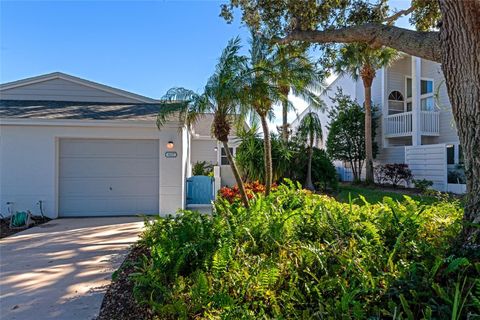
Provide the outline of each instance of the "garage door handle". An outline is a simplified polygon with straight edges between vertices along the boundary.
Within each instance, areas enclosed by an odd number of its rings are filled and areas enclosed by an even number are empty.
[[[112,191],[113,190],[112,187],[109,187],[109,190]]]

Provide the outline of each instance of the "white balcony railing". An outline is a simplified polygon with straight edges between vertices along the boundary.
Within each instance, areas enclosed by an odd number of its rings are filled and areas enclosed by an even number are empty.
[[[421,134],[424,135],[439,135],[439,112],[433,111],[421,111],[420,116],[420,120]]]
[[[412,135],[413,131],[413,126],[412,122],[413,116],[412,112],[404,112],[391,115],[385,116],[385,137],[397,137],[408,136]],[[434,136],[439,136],[439,112],[435,111],[420,111],[420,129],[421,135]]]
[[[385,131],[386,129],[385,135],[388,137],[394,137],[407,136],[412,134],[412,112],[405,112],[386,116],[385,119],[386,124]]]

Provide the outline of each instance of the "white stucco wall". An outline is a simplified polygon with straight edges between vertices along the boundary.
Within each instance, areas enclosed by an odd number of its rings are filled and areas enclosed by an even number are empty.
[[[184,185],[185,175],[188,169],[186,165],[186,153],[188,149],[182,142],[186,134],[178,130],[177,126],[173,125],[164,127],[160,132],[153,123],[148,123],[109,121],[86,121],[38,120],[34,122],[27,120],[8,120],[2,119],[0,123],[0,213],[7,213],[7,202],[14,202],[14,210],[30,210],[35,214],[39,214],[38,201],[44,200],[44,214],[55,219],[58,215],[57,191],[58,185],[58,140],[63,137],[76,138],[129,139],[159,139],[159,201],[160,215],[173,213],[184,206]],[[173,141],[175,145],[174,149],[169,151],[176,151],[178,155],[174,158],[165,158],[166,147],[167,141]]]
[[[213,165],[217,165],[218,161],[218,146],[217,140],[213,139],[192,139],[191,152],[191,161],[192,165],[198,162],[205,161]],[[214,149],[217,148],[217,150]]]

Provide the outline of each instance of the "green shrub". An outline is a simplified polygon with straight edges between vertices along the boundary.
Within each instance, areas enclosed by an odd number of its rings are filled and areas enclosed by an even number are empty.
[[[308,149],[303,141],[297,137],[292,137],[288,143],[283,142],[278,135],[272,134],[271,136],[273,175],[274,181],[281,182],[285,177],[304,184],[306,179],[308,160]],[[251,130],[239,131],[240,143],[236,150],[236,154],[235,159],[247,181],[264,181],[264,173],[263,140],[256,131],[254,126]],[[312,180],[316,188],[320,190],[337,190],[338,182],[337,174],[332,162],[325,151],[314,147],[312,161]]]
[[[424,193],[428,190],[433,186],[433,181],[425,179],[413,179],[413,181],[412,181],[417,189],[422,193]]]
[[[281,185],[267,197],[259,194],[251,201],[251,208],[247,210],[239,203],[218,199],[213,215],[203,215],[197,212],[184,211],[175,217],[161,218],[147,224],[141,243],[149,248],[150,255],[142,260],[133,278],[135,283],[135,297],[142,303],[148,304],[160,319],[419,319],[441,319],[466,318],[467,314],[480,314],[480,263],[451,255],[448,249],[461,228],[462,211],[458,202],[441,202],[427,206],[422,205],[408,197],[401,203],[386,197],[382,203],[359,206],[351,203],[340,203],[327,196],[316,195],[291,184]]]
[[[336,190],[338,187],[338,176],[335,167],[324,149],[313,148],[312,165],[312,180],[317,190]],[[298,150],[290,168],[289,176],[292,180],[301,182],[303,185],[306,180],[308,161],[308,151],[302,146]]]
[[[205,161],[197,161],[192,167],[192,175],[195,176],[208,176],[213,175],[213,165]]]

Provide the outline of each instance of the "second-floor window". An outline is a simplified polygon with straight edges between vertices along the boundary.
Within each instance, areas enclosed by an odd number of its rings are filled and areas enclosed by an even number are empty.
[[[432,79],[421,79],[420,88],[420,109],[423,111],[434,111],[435,107],[434,106],[434,95],[433,90],[434,84]],[[406,94],[407,96],[405,108],[407,112],[412,110],[412,80],[409,76],[406,79]]]
[[[421,97],[420,102],[421,110],[424,111],[433,111],[434,109],[434,103],[433,84],[433,80],[423,80],[422,78],[421,83]]]

